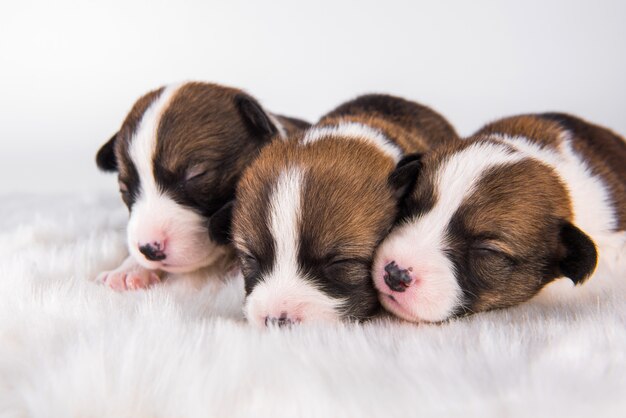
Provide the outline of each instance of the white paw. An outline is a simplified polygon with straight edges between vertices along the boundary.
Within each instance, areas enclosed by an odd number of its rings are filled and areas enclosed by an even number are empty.
[[[101,283],[117,291],[121,291],[145,289],[161,282],[161,280],[155,271],[145,269],[127,259],[121,266],[114,270],[101,272],[96,278],[96,282]]]

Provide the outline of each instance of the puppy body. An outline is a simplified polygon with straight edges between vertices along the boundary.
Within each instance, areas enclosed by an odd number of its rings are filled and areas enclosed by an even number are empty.
[[[380,95],[366,95],[344,104],[322,118],[318,124],[285,140],[276,140],[262,150],[259,156],[245,172],[238,187],[233,219],[233,234],[235,245],[240,255],[247,293],[245,312],[249,321],[256,325],[298,323],[346,318],[361,319],[372,315],[379,306],[371,283],[370,272],[372,256],[375,247],[393,224],[397,209],[397,200],[418,161],[409,162],[404,165],[406,173],[390,179],[389,175],[405,154],[425,151],[436,144],[454,140],[456,135],[452,127],[439,115],[426,107],[395,97]]]
[[[584,282],[594,271],[599,253],[600,262],[614,268],[622,263],[626,242],[626,147],[623,139],[606,129],[565,114],[543,114],[512,117],[487,125],[472,137],[451,146],[442,147],[426,156],[416,186],[404,203],[404,217],[378,249],[373,269],[374,281],[383,305],[398,316],[413,321],[440,321],[455,315],[511,306],[529,299],[547,284],[560,277],[570,278],[576,284]]]
[[[213,84],[192,82],[162,87],[145,95],[136,102],[117,133],[98,151],[97,160],[99,168],[108,171],[117,171],[122,197],[130,212],[127,233],[127,240],[130,256],[115,270],[101,273],[99,280],[118,290],[141,288],[160,281],[160,272],[177,273],[189,273],[204,269],[226,270],[234,266],[233,249],[224,242],[209,235],[210,220],[234,198],[236,184],[245,166],[273,136],[284,136],[309,124],[298,120],[274,115],[265,111],[254,98],[239,90]]]

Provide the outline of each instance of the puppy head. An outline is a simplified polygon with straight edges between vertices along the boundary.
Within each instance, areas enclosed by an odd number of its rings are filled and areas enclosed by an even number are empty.
[[[266,147],[244,174],[238,188],[233,218],[233,237],[241,261],[247,295],[245,313],[250,322],[259,326],[265,325],[367,318],[379,308],[376,293],[372,285],[370,273],[374,249],[392,225],[396,211],[396,193],[400,188],[388,182],[388,175],[394,168],[394,158],[382,156],[376,147],[357,139],[335,139],[330,135],[310,143],[300,142],[298,138],[287,141],[275,141]]]
[[[526,158],[508,146],[497,142],[468,140],[464,143],[438,150],[424,157],[416,186],[402,205],[400,222],[378,248],[373,267],[374,282],[383,306],[398,316],[411,321],[442,321],[452,316],[511,306],[529,299],[554,278],[565,276],[577,283],[584,281],[596,267],[596,251],[593,242],[581,231],[568,221],[572,216],[567,191],[553,170],[535,160]]]
[[[226,252],[225,231],[216,229],[211,237],[208,232],[212,217],[229,211],[238,178],[245,167],[265,142],[278,132],[270,117],[253,98],[237,90],[206,83],[187,83],[161,88],[145,95],[136,102],[118,132],[99,151],[96,158],[98,166],[105,171],[117,171],[121,195],[130,212],[127,234],[129,251],[143,267],[171,272],[187,272],[212,264]]]

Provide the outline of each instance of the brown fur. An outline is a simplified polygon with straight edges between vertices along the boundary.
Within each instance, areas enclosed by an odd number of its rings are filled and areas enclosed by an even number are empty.
[[[473,137],[480,137],[492,135],[507,135],[512,137],[521,136],[528,138],[530,141],[541,145],[556,148],[560,142],[563,129],[559,125],[552,121],[547,119],[543,119],[534,115],[522,115],[502,119],[488,124],[475,133]]]
[[[344,317],[364,318],[372,314],[378,305],[370,276],[371,261],[376,246],[389,230],[396,216],[397,200],[388,179],[395,166],[393,159],[373,144],[353,138],[337,136],[329,136],[307,144],[302,143],[305,132],[291,136],[287,141],[276,140],[262,150],[255,162],[246,170],[238,186],[233,225],[236,245],[241,254],[247,293],[252,292],[255,283],[246,256],[251,254],[260,265],[261,274],[272,268],[273,258],[272,238],[268,225],[270,195],[280,174],[290,167],[297,167],[305,172],[301,206],[300,245],[299,263],[301,269],[307,271],[321,289],[333,296],[348,299]],[[387,96],[364,96],[339,107],[322,118],[317,126],[331,126],[343,122],[357,122],[379,130],[406,153],[426,151],[434,143],[456,140],[456,134],[443,118],[428,108]],[[386,108],[397,106],[400,102],[401,110],[429,114],[409,121],[408,113],[398,119],[384,113]],[[341,259],[340,266],[331,261]],[[427,125],[419,126],[422,120]]]
[[[194,193],[223,201],[234,194],[234,188],[243,170],[260,150],[266,141],[251,138],[252,134],[243,122],[236,106],[236,97],[243,93],[236,89],[201,83],[190,83],[183,86],[176,94],[163,114],[159,125],[156,158],[156,164],[162,172],[162,181],[167,182],[169,177],[173,179],[183,177],[186,169],[198,166],[212,174],[201,178],[193,184]],[[214,204],[207,198],[203,205],[208,208]]]
[[[264,223],[261,217],[268,204],[270,188],[284,169],[290,166],[301,167],[308,173],[303,199],[307,204],[303,204],[303,231],[311,230],[311,237],[316,243],[312,257],[321,257],[334,247],[341,246],[349,257],[369,257],[368,250],[376,244],[377,239],[368,228],[373,225],[379,231],[380,218],[393,217],[395,203],[387,183],[387,178],[394,166],[392,159],[383,156],[375,149],[355,141],[332,140],[301,146],[297,141],[291,140],[287,142],[275,141],[262,151],[252,169],[246,171],[238,187],[238,201],[236,229],[247,237],[242,246],[260,246],[265,237],[257,226]],[[324,202],[328,197],[333,202]],[[369,167],[364,173],[363,167]]]
[[[172,186],[172,192],[179,201],[186,202],[176,185],[183,181],[188,170],[204,171],[208,173],[185,185],[184,193],[194,198],[188,204],[202,206],[202,211],[211,214],[234,196],[235,186],[242,171],[270,138],[260,138],[246,120],[238,107],[238,99],[244,97],[251,101],[255,101],[241,90],[209,83],[191,82],[180,87],[167,107],[160,116],[157,134],[157,146],[154,163],[155,173],[158,182],[165,188]],[[145,95],[136,102],[121,127],[114,144],[115,155],[120,182],[128,186],[138,182],[137,174],[128,154],[131,139],[146,109],[157,99],[163,87]],[[307,123],[297,119],[277,116],[288,133],[294,133]],[[124,196],[126,203],[131,203],[128,196]]]
[[[473,312],[515,305],[528,299],[535,294],[557,274],[549,263],[559,250],[558,231],[562,220],[570,220],[572,216],[567,192],[564,186],[548,167],[536,161],[527,159],[505,167],[491,169],[477,185],[476,190],[459,209],[457,216],[464,235],[475,237],[483,246],[496,249],[494,253],[487,251],[471,260],[478,271],[473,280],[464,283],[464,288],[477,296],[468,308]],[[450,243],[454,246],[462,243]],[[481,278],[477,284],[476,277]]]
[[[483,136],[493,134],[502,134],[514,137],[522,136],[535,143],[552,148],[557,148],[561,145],[563,136],[568,136],[575,152],[583,158],[590,168],[592,173],[601,178],[608,188],[618,216],[618,224],[616,230],[626,230],[626,142],[622,137],[607,129],[567,114],[550,113],[537,115],[525,115],[506,118],[493,123],[489,124],[477,132],[476,136]]]

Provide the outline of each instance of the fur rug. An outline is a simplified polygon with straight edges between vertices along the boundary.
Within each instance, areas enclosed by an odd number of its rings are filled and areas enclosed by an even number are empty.
[[[6,417],[158,417],[250,416],[255,417],[369,417],[432,416],[487,417],[626,416],[626,276],[599,272],[588,285],[574,289],[564,280],[532,301],[515,309],[481,314],[440,325],[416,325],[385,318],[365,324],[258,331],[246,326],[241,313],[243,286],[240,278],[210,278],[200,290],[192,290],[181,280],[146,291],[116,293],[92,282],[99,271],[114,267],[125,256],[124,235],[126,212],[116,196],[54,197],[9,196],[2,199],[0,209],[0,415]]]

